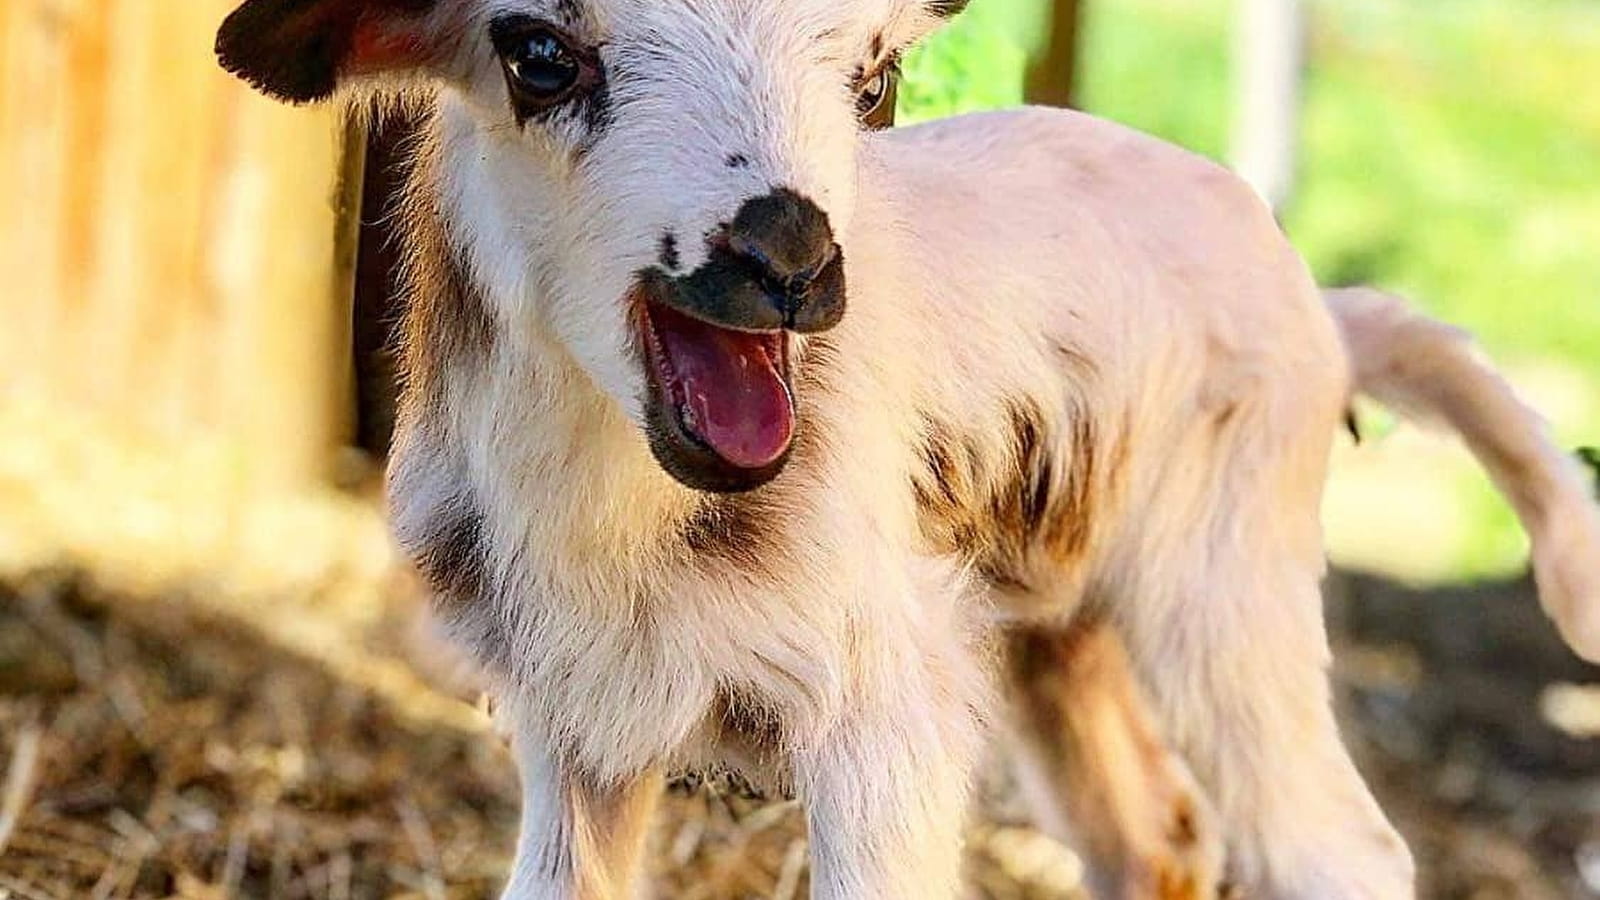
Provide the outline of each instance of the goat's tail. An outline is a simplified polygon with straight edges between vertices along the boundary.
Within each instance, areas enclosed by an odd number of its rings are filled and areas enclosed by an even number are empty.
[[[1531,539],[1533,568],[1542,604],[1570,646],[1587,661],[1600,662],[1600,506],[1593,501],[1589,479],[1576,459],[1556,447],[1542,419],[1519,399],[1510,385],[1482,358],[1465,332],[1417,313],[1400,299],[1368,288],[1326,291],[1325,299],[1340,326],[1353,370],[1355,388],[1405,415],[1440,422],[1459,434],[1512,506]]]

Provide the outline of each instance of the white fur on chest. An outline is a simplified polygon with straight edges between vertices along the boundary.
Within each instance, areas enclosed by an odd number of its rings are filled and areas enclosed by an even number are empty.
[[[722,723],[713,720],[734,699],[766,718],[783,745],[770,750],[799,753],[823,739],[848,711],[894,708],[899,688],[898,674],[942,657],[959,667],[969,658],[974,629],[960,621],[970,613],[961,572],[934,560],[870,558],[883,550],[858,542],[856,547],[815,547],[814,567],[804,557],[783,562],[781,581],[765,581],[734,571],[709,576],[688,565],[640,580],[614,596],[576,595],[558,581],[591,582],[595,573],[510,572],[502,614],[509,617],[514,694],[524,727],[533,727],[598,778],[624,777],[668,759],[697,765],[719,755]],[[620,573],[619,586],[636,573]]]

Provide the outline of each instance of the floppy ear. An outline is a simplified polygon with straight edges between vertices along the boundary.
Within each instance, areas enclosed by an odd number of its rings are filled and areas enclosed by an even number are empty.
[[[426,62],[430,52],[428,13],[445,0],[248,0],[226,19],[218,34],[216,50],[221,66],[269,96],[296,104],[328,99],[348,77],[419,66]]]

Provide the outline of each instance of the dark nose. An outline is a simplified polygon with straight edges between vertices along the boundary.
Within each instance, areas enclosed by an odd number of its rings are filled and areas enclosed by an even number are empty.
[[[750,278],[757,282],[782,319],[783,327],[800,332],[824,331],[836,325],[844,313],[844,281],[841,255],[826,214],[814,202],[793,190],[782,188],[744,203],[727,232],[727,247]]]
[[[782,188],[744,203],[733,222],[709,236],[710,252],[707,261],[693,272],[667,282],[664,271],[647,269],[657,287],[654,299],[702,321],[737,330],[766,332],[784,329],[805,333],[821,332],[836,326],[845,314],[846,296],[843,260],[826,215],[813,201],[790,189]]]

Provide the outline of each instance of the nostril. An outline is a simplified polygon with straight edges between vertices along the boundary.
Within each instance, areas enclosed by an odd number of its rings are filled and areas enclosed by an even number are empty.
[[[827,268],[833,264],[840,252],[838,245],[830,241],[824,249],[821,256],[815,264],[804,271],[795,275],[794,279],[803,282],[805,287],[809,289],[811,283],[817,280]]]
[[[727,240],[727,245],[731,251],[753,268],[761,279],[780,281],[784,280],[780,268],[772,259],[763,247],[737,234],[732,234]]]
[[[811,291],[815,283],[827,270],[838,256],[839,250],[837,244],[830,244],[823,257],[814,265],[790,277],[784,287],[784,292],[790,299],[804,299]]]

